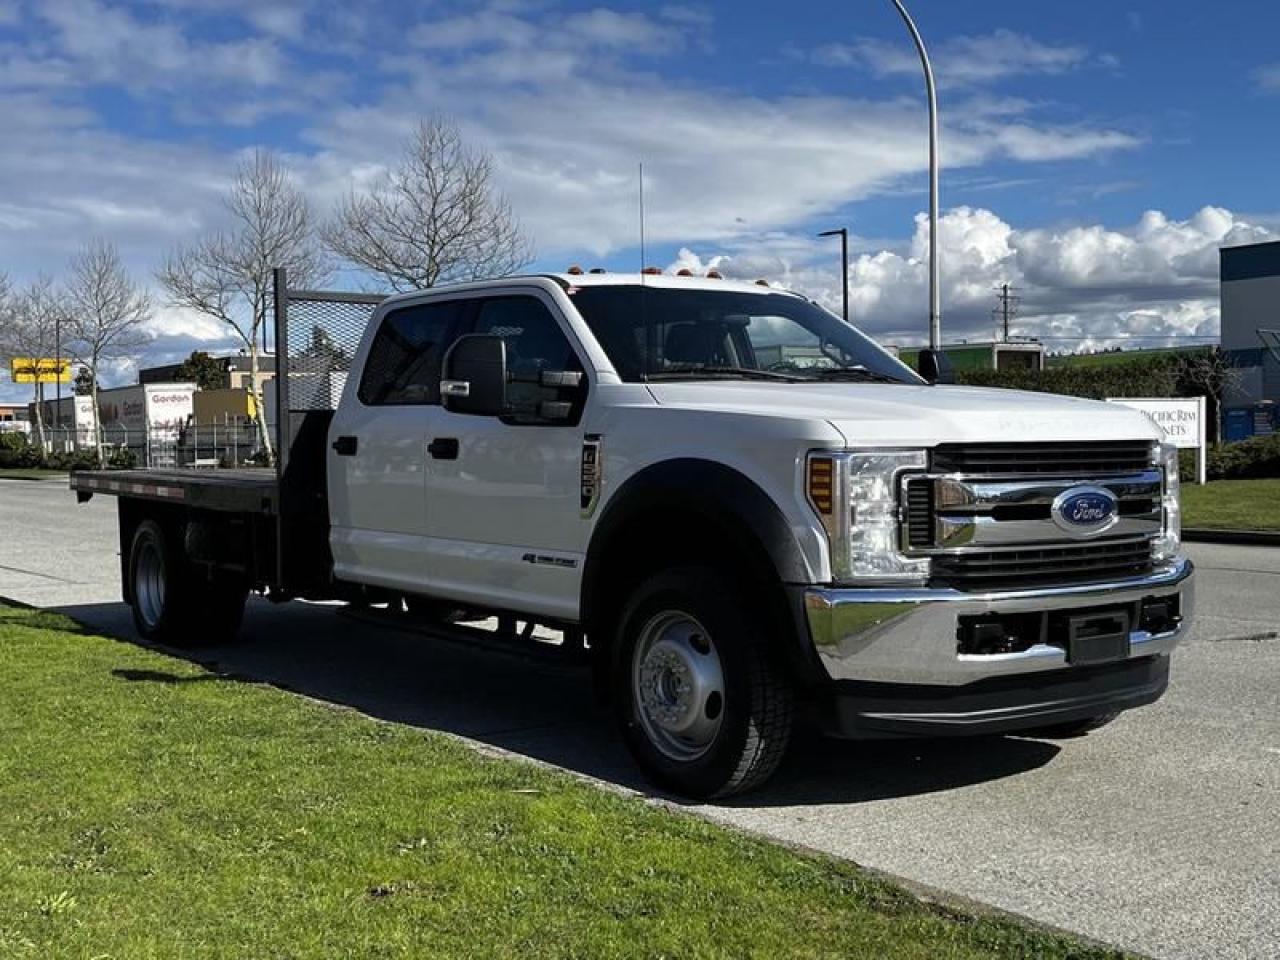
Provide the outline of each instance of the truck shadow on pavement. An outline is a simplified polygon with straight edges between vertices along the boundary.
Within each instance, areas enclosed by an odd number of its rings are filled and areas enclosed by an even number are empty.
[[[247,610],[241,642],[191,651],[163,647],[159,651],[200,665],[213,672],[200,681],[263,683],[323,702],[349,707],[383,720],[450,733],[648,794],[655,793],[628,758],[606,709],[595,702],[586,665],[535,645],[494,647],[432,635],[424,631],[375,625],[339,613],[341,607],[295,603],[276,606],[255,600]],[[1047,764],[1060,750],[1054,743],[998,736],[979,740],[851,742],[826,739],[801,728],[782,767],[769,785],[727,805],[756,807],[850,804],[931,793],[1017,775]],[[63,607],[58,610],[107,635],[140,645],[126,605],[115,603]],[[173,684],[192,680],[162,671],[120,669],[112,672],[123,682]]]

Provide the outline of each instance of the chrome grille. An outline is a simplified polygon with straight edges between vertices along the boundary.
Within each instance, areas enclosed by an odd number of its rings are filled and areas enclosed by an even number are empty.
[[[929,472],[905,477],[902,490],[901,545],[906,553],[931,559],[933,581],[965,590],[1015,589],[1033,584],[1103,582],[1151,572],[1151,545],[1162,529],[1163,475],[1154,464],[1150,440],[1088,443],[943,445],[931,452]],[[1116,508],[1113,520],[1099,530],[1077,530],[1055,514],[1055,504],[1079,488],[1091,488],[1111,497]]]
[[[937,473],[1048,475],[1092,478],[1105,474],[1139,472],[1153,466],[1153,445],[1151,441],[1113,441],[1046,443],[999,443],[964,445],[946,444],[934,449],[931,456],[931,470]]]
[[[1123,542],[1105,541],[1080,546],[1028,548],[994,551],[974,551],[934,557],[933,576],[948,585],[964,590],[1007,589],[1049,584],[1101,582],[1146,574],[1152,570],[1150,539]]]

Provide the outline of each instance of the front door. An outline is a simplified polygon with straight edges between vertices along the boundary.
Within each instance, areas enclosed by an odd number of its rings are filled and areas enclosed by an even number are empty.
[[[385,313],[370,345],[358,386],[348,389],[330,427],[328,461],[329,502],[331,523],[330,540],[336,575],[342,579],[412,592],[421,589],[426,577],[427,549],[426,446],[433,419],[439,416],[439,369],[442,349],[463,314],[464,301],[448,300],[406,305]]]
[[[432,592],[462,601],[552,617],[576,618],[579,588],[589,529],[581,515],[580,484],[584,429],[581,421],[586,382],[574,392],[573,412],[568,418],[543,416],[545,403],[565,400],[565,389],[539,385],[541,371],[583,371],[583,366],[558,318],[558,308],[544,294],[531,294],[485,298],[476,304],[472,332],[501,335],[507,343],[511,415],[499,418],[454,413],[441,407],[432,425],[432,449],[438,453],[428,460],[428,519]]]

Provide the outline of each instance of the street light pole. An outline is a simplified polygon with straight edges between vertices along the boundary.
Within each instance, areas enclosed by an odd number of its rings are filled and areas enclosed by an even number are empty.
[[[61,343],[60,330],[61,322],[60,315],[55,315],[55,359],[56,395],[55,418],[55,429],[61,429],[61,355]]]
[[[843,318],[846,323],[850,322],[849,278],[848,230],[846,227],[825,231],[819,234],[820,238],[839,235],[841,239],[843,310]]]
[[[932,67],[921,34],[901,0],[892,0],[911,34],[919,55],[925,77],[928,99],[930,134],[929,145],[930,165],[930,346],[934,351],[940,347],[941,332],[940,328],[941,320],[938,243],[939,197],[938,119],[936,90]]]

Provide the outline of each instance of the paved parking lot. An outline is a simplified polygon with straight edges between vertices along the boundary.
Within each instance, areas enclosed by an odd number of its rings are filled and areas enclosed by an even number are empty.
[[[1053,742],[1009,737],[970,742],[859,744],[803,739],[769,788],[729,805],[697,807],[708,817],[859,862],[922,885],[993,905],[1148,955],[1173,958],[1276,958],[1280,950],[1280,549],[1195,545],[1201,610],[1198,633],[1176,656],[1172,688],[1164,700],[1082,740]],[[640,790],[645,789],[593,703],[582,668],[535,652],[486,649],[368,623],[328,606],[256,604],[246,619],[246,643],[201,654],[220,670],[242,674],[391,720],[450,732]],[[61,608],[110,634],[132,636],[127,610],[118,601],[114,501],[99,499],[78,508],[62,483],[0,481],[0,596]]]

